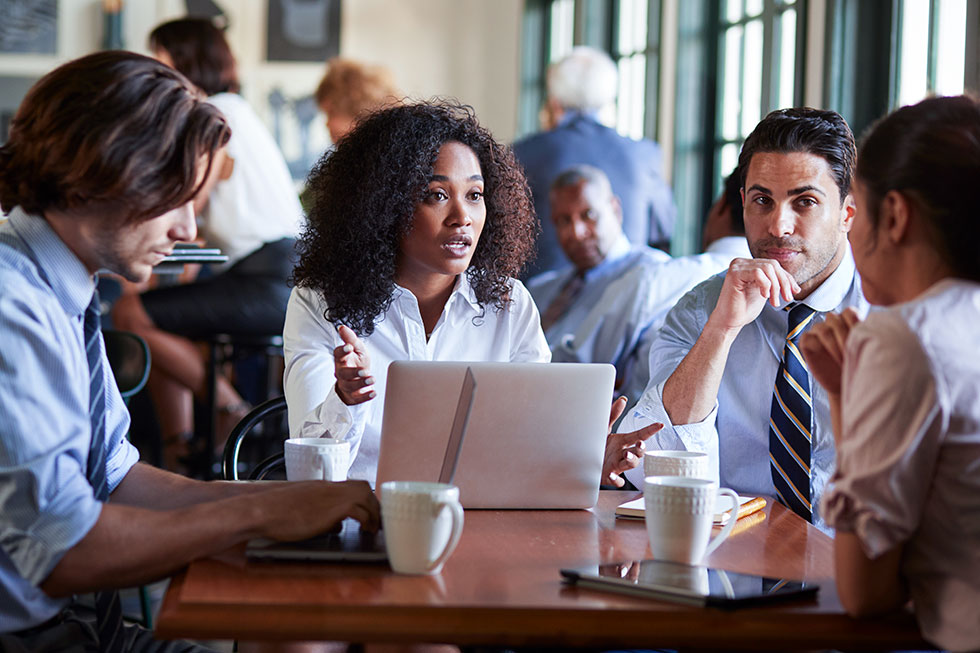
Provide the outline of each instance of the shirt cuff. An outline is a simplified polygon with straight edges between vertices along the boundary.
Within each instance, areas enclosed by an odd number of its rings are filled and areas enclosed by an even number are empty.
[[[314,438],[327,437],[337,439],[344,439],[353,426],[354,418],[351,408],[342,401],[336,391],[336,384],[332,384],[324,401],[305,417],[299,433],[295,437]]]
[[[37,586],[47,577],[66,552],[76,545],[88,533],[98,520],[103,504],[94,498],[92,487],[83,474],[77,473],[69,476],[66,484],[59,486],[52,497],[21,497],[23,501],[40,500],[44,503],[44,508],[27,530],[20,529],[9,523],[0,534],[0,544],[19,574],[30,584]],[[36,485],[36,477],[19,481],[14,479],[11,485],[16,488],[28,488]]]
[[[717,445],[718,437],[715,425],[718,408],[717,400],[708,415],[699,422],[674,426],[670,419],[663,404],[663,390],[666,380],[648,390],[628,413],[620,425],[619,432],[631,432],[656,422],[664,424],[663,428],[646,441],[646,449],[659,450],[677,450],[698,451],[708,453],[715,480],[718,479]],[[627,478],[637,487],[642,489],[644,480],[643,464],[626,472]]]
[[[846,483],[835,473],[828,485],[821,502],[821,516],[826,524],[838,531],[852,533],[857,537],[865,554],[871,559],[876,559],[908,539],[908,535],[899,528],[883,519],[879,511],[868,505],[862,504],[846,490]]]

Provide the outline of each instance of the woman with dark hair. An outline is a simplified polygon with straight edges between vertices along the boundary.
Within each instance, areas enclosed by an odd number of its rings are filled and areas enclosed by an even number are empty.
[[[194,204],[201,219],[201,237],[230,257],[228,263],[214,270],[215,274],[191,283],[124,295],[113,312],[118,326],[139,333],[149,344],[154,361],[149,384],[157,407],[169,467],[185,449],[193,427],[191,395],[203,400],[207,392],[205,363],[192,340],[220,333],[243,335],[268,335],[281,333],[289,291],[287,282],[294,260],[295,239],[304,216],[284,158],[263,123],[237,92],[239,88],[235,60],[221,30],[205,19],[180,19],[160,25],[150,34],[149,43],[157,59],[181,72],[208,96],[208,102],[222,111],[232,130],[232,138],[216,159],[214,170]],[[234,387],[223,377],[218,376],[218,443],[248,409]]]
[[[342,437],[352,443],[351,478],[375,481],[387,366],[395,360],[549,361],[550,353],[535,306],[524,286],[515,279],[533,248],[536,228],[529,187],[509,148],[502,147],[478,123],[470,108],[442,101],[387,108],[366,117],[314,169],[307,184],[313,198],[308,225],[300,240],[300,262],[293,275],[296,283],[288,306],[284,336],[286,359],[285,382],[291,437]],[[644,435],[612,436],[604,472],[617,473],[636,464]]]
[[[844,607],[856,616],[898,609],[911,597],[924,636],[941,647],[956,650],[980,650],[980,435],[980,217],[980,196],[972,190],[980,176],[980,101],[962,96],[930,99],[894,112],[873,127],[859,150],[855,187],[857,211],[850,237],[865,296],[872,302],[890,307],[860,322],[852,312],[830,317],[802,337],[802,349],[812,373],[831,395],[837,451],[836,470],[822,504],[827,523],[835,527],[836,584]]]
[[[307,181],[312,202],[307,229],[300,239],[300,261],[293,275],[296,285],[288,305],[284,338],[286,357],[285,383],[291,435],[344,437],[352,442],[352,478],[375,480],[386,370],[392,360],[549,361],[550,352],[540,327],[538,312],[523,284],[514,280],[533,247],[536,225],[527,183],[510,150],[495,142],[467,107],[442,103],[393,107],[371,115],[339,142],[334,152],[320,160]]]

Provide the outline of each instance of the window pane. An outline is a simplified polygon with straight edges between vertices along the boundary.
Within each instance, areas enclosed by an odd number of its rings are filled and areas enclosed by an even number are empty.
[[[569,53],[573,45],[574,33],[574,0],[553,0],[551,7],[551,27],[549,57],[549,61],[555,61]]]
[[[779,108],[793,107],[795,103],[796,33],[796,9],[789,9],[784,11],[780,19],[779,38],[779,82],[778,94]]]
[[[745,29],[744,52],[744,67],[742,71],[743,87],[741,98],[741,134],[748,135],[761,119],[762,87],[763,57],[763,25],[761,20],[755,20],[747,23]]]
[[[719,176],[722,180],[729,175],[735,168],[738,162],[738,155],[741,148],[736,144],[730,143],[722,146],[719,159]],[[718,194],[716,190],[716,195]]]
[[[743,17],[743,0],[727,0],[727,4],[725,14],[726,19],[730,24],[738,21]]]
[[[938,39],[937,48],[935,90],[938,95],[960,95],[964,90],[965,55],[966,47],[967,0],[941,0],[939,4],[939,22],[938,33],[942,37]]]
[[[721,137],[726,140],[737,140],[739,136],[738,127],[741,108],[741,100],[739,92],[740,66],[742,47],[743,30],[742,26],[735,26],[725,30],[724,43],[724,66],[721,94],[722,101],[721,110]]]
[[[644,123],[646,67],[646,56],[641,53],[621,58],[618,65],[619,71],[619,93],[617,113],[617,131],[624,135],[638,139],[644,136]]]
[[[627,54],[642,51],[646,48],[647,41],[648,13],[648,0],[621,0],[619,7],[619,36],[618,51],[623,54]]]
[[[763,9],[763,0],[746,0],[745,15],[749,17],[757,16],[762,13]]]
[[[902,0],[902,23],[899,59],[899,104],[904,105],[917,102],[925,97],[928,87],[927,72],[928,66],[929,0]]]

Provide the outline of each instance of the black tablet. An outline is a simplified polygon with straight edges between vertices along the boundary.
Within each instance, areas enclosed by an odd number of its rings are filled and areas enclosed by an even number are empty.
[[[246,548],[246,557],[251,560],[285,560],[339,562],[386,562],[387,555],[382,532],[372,533],[361,530],[358,523],[352,519],[345,519],[339,532],[327,533],[305,540],[293,542],[279,542],[263,539],[253,539],[248,542]]]
[[[692,605],[715,607],[729,609],[791,600],[814,599],[820,586],[815,584],[780,578],[772,578],[738,573],[700,566],[694,566],[655,560],[643,560],[601,565],[588,569],[562,569],[561,574],[565,582],[572,585]]]

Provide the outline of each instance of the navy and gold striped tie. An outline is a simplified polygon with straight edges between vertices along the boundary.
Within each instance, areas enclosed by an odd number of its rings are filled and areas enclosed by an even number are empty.
[[[803,304],[794,304],[783,310],[789,310],[789,326],[783,354],[774,384],[769,433],[770,464],[772,478],[780,501],[808,521],[812,521],[810,482],[812,410],[811,387],[809,372],[802,355],[797,346],[799,337],[811,323],[816,311]]]
[[[91,438],[87,464],[87,476],[97,500],[105,503],[108,499],[108,490],[106,474],[106,454],[105,419],[106,397],[101,341],[101,313],[99,295],[96,291],[84,317],[83,333],[90,376],[89,412],[91,427]],[[117,591],[112,590],[95,592],[95,604],[100,650],[111,652],[121,651],[123,647],[121,607]]]

